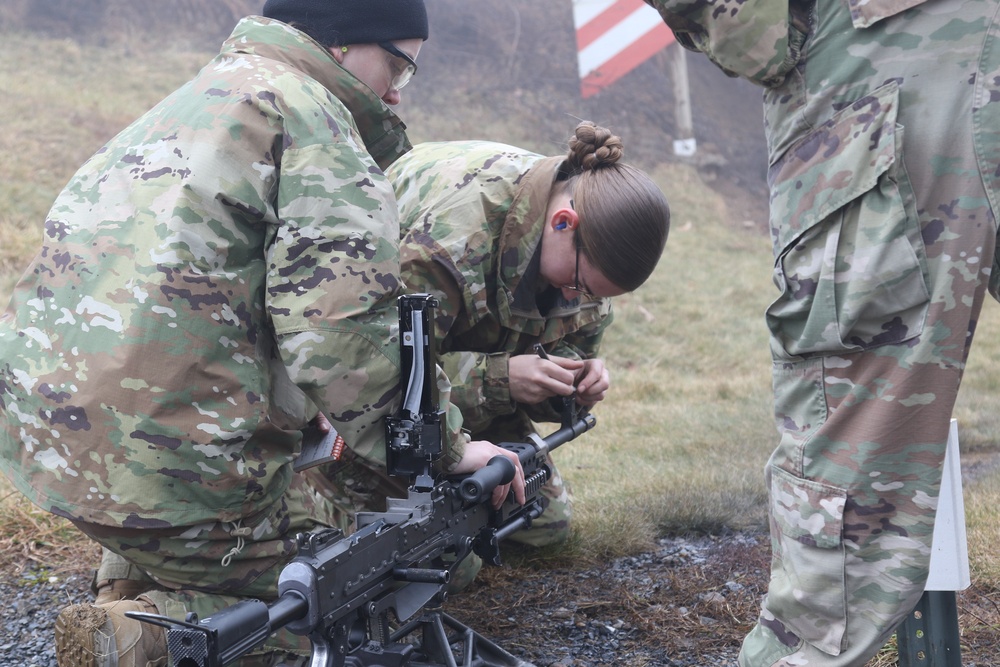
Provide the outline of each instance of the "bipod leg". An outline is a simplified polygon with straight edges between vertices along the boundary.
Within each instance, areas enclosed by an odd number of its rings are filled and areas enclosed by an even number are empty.
[[[415,648],[413,659],[410,663],[411,667],[536,667],[531,663],[521,660],[496,644],[443,612],[436,611],[426,613],[404,625],[393,634],[392,641],[397,642],[419,629],[421,633],[420,639],[410,642]]]
[[[442,622],[457,632],[462,633],[464,638],[469,667],[536,667],[531,663],[520,659],[505,650],[498,645],[447,614],[441,613]]]

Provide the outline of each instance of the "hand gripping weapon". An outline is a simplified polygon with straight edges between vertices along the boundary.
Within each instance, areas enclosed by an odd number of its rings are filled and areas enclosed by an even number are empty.
[[[387,466],[390,474],[411,479],[406,498],[386,498],[386,512],[361,512],[356,515],[356,529],[350,536],[332,528],[297,536],[298,555],[279,573],[278,598],[270,603],[247,599],[201,619],[190,613],[184,621],[131,611],[128,616],[164,627],[174,667],[222,667],[262,645],[270,635],[281,628],[309,638],[312,648],[311,667],[532,667],[441,611],[452,569],[473,551],[489,564],[500,565],[499,541],[526,527],[542,513],[540,490],[552,475],[545,454],[594,427],[596,418],[567,402],[560,429],[546,437],[529,437],[530,442],[500,444],[518,454],[526,479],[526,504],[519,506],[510,494],[498,510],[489,504],[493,489],[512,480],[515,468],[502,455],[497,457],[469,477],[436,479],[432,466],[441,455],[442,414],[438,402],[432,309],[438,304],[430,295],[405,295],[399,298],[403,404],[397,415],[387,420]]]

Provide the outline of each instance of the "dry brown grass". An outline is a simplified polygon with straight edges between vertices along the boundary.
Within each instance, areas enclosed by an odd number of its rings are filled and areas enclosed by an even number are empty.
[[[724,655],[735,656],[742,639],[756,621],[759,601],[766,585],[769,559],[765,538],[752,543],[719,538],[698,541],[710,556],[706,561],[666,555],[625,568],[609,562],[592,563],[588,568],[553,564],[516,555],[517,567],[485,568],[471,589],[450,599],[446,610],[520,657],[530,660],[551,652],[574,627],[584,629],[619,623],[619,664],[640,665],[687,664],[683,658],[705,658],[703,664],[717,664],[714,658]],[[583,664],[604,664],[585,660]]]
[[[52,573],[69,574],[87,574],[100,559],[100,551],[96,544],[86,538],[67,521],[33,505],[11,487],[4,477],[0,477],[0,577],[16,575],[25,570],[41,569]]]

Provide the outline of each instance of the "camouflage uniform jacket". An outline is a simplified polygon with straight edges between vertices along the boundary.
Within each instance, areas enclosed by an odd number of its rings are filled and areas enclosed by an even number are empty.
[[[718,2],[707,0],[644,0],[658,11],[674,33],[679,43],[689,49],[702,52],[728,74],[745,78],[760,85],[771,86],[781,83],[786,75],[799,61],[800,51],[809,29],[810,0],[759,0],[752,2],[733,0]],[[854,28],[864,28],[922,3],[927,0],[846,0],[851,12]]]
[[[530,354],[536,341],[555,355],[585,359],[596,355],[604,331],[612,319],[610,300],[581,298],[566,302],[559,290],[541,283],[539,276],[539,247],[550,193],[563,158],[548,158],[507,145],[479,141],[420,144],[387,170],[399,203],[402,234],[401,269],[407,291],[433,293],[441,301],[435,321],[440,363],[452,385],[451,401],[461,409],[465,425],[475,435],[496,433],[502,422],[527,427],[526,416],[538,421],[557,421],[557,414],[547,406],[516,405],[509,394],[508,360],[511,355]]]
[[[43,247],[21,279],[0,322],[0,466],[25,495],[48,510],[80,521],[129,527],[164,527],[250,517],[279,498],[288,486],[305,421],[322,407],[357,454],[384,458],[383,416],[397,405],[399,344],[393,337],[398,289],[398,217],[391,187],[380,169],[410,148],[401,122],[369,88],[341,68],[326,49],[288,25],[250,16],[239,23],[217,57],[188,82],[106,144],[75,175],[53,205],[45,225]]]

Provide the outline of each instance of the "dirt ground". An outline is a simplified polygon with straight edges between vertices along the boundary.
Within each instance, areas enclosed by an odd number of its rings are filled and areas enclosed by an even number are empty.
[[[504,547],[505,566],[485,568],[469,589],[446,600],[442,611],[521,660],[542,667],[735,667],[740,641],[753,624],[768,580],[769,552],[767,535],[731,534],[662,538],[654,551],[587,566],[562,567],[555,559],[537,559],[530,552]],[[17,553],[0,561],[0,604],[6,611],[0,627],[0,665],[30,664],[55,667],[50,641],[55,615],[63,605],[88,599],[89,565],[99,556],[96,550],[86,548],[50,550],[42,545],[29,557]],[[963,667],[989,667],[1000,664],[1000,591],[975,585],[957,595]],[[892,643],[868,665],[875,667],[898,665]],[[955,667],[959,663],[939,664],[923,662],[900,667]],[[25,660],[8,661],[16,653]]]
[[[450,598],[445,609],[512,653],[540,667],[593,667],[604,665],[698,667],[734,665],[742,636],[749,630],[756,615],[756,606],[767,578],[768,555],[760,536],[734,535],[716,537],[664,538],[654,552],[611,561],[583,570],[527,561],[511,567],[484,569],[470,590]]]
[[[600,667],[620,664],[635,667],[735,667],[740,644],[755,622],[769,579],[770,550],[768,535],[733,534],[716,536],[662,538],[656,551],[585,568],[564,568],[550,562],[536,562],[515,551],[515,565],[485,569],[469,590],[449,598],[444,610],[522,659],[540,667]],[[1000,590],[975,584],[956,594],[961,662],[919,654],[910,662],[900,665],[894,638],[868,663],[868,667],[987,667],[1000,664]],[[920,648],[915,637],[910,644],[911,652]]]
[[[445,605],[446,611],[522,659],[541,667],[595,667],[609,665],[636,667],[734,667],[742,638],[754,624],[769,576],[769,549],[766,535],[738,535],[663,539],[657,552],[605,563],[582,571],[537,562],[484,570],[470,590],[454,596]],[[963,667],[985,667],[1000,664],[1000,591],[975,586],[957,595]],[[872,667],[899,665],[893,641],[868,664]],[[956,667],[959,663],[933,663],[928,659],[900,667]]]

